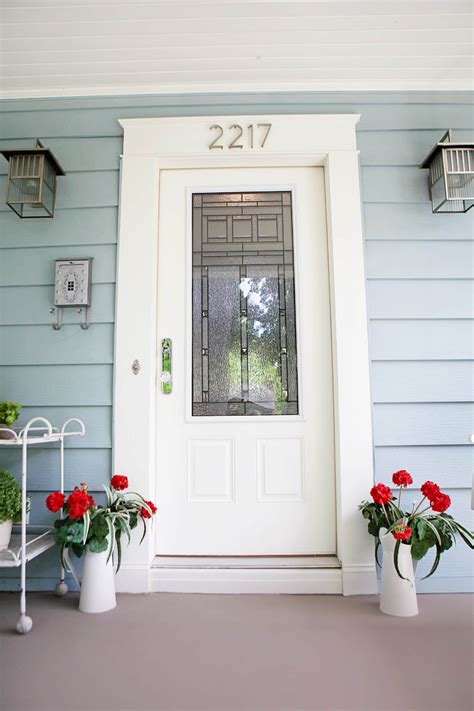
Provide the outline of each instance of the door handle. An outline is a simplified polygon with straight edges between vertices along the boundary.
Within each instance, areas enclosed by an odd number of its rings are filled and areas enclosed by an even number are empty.
[[[172,391],[172,342],[170,338],[165,338],[161,340],[161,373],[160,377],[162,393],[165,394],[170,394]]]

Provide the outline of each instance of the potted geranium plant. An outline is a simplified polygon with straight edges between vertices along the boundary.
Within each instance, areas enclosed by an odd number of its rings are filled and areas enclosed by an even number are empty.
[[[20,414],[22,408],[21,404],[9,401],[2,401],[0,404],[0,439],[10,439],[14,437],[14,433],[11,429],[13,425],[17,420]]]
[[[53,512],[62,511],[62,517],[55,521],[55,540],[60,545],[61,558],[64,564],[66,549],[71,549],[78,558],[84,556],[84,562],[79,609],[85,612],[102,612],[113,608],[116,604],[112,557],[116,552],[118,572],[120,567],[123,533],[130,542],[130,532],[141,522],[143,529],[141,544],[147,532],[147,520],[151,519],[157,510],[154,504],[135,492],[127,492],[128,480],[126,476],[116,475],[111,478],[110,486],[104,485],[106,496],[105,506],[97,505],[90,494],[86,483],[81,483],[67,498],[60,492],[53,492],[46,498],[46,507]]]
[[[21,489],[13,475],[4,469],[0,467],[0,550],[6,550],[9,545],[13,523],[19,521],[21,517],[22,507],[22,494]]]
[[[410,616],[418,613],[414,580],[413,561],[420,561],[431,548],[435,548],[435,557],[431,569],[425,578],[430,577],[437,569],[442,553],[451,548],[457,537],[474,549],[474,535],[446,513],[451,504],[450,496],[442,492],[438,485],[428,480],[421,487],[421,496],[418,502],[414,503],[410,511],[403,511],[401,502],[402,490],[413,483],[412,476],[405,470],[399,470],[392,475],[392,482],[399,489],[396,499],[390,487],[382,483],[376,484],[370,491],[373,502],[363,501],[359,507],[364,518],[368,519],[368,532],[377,539],[375,555],[378,564],[378,548],[382,545],[384,556],[382,571],[382,578],[380,607],[383,612],[399,616]]]

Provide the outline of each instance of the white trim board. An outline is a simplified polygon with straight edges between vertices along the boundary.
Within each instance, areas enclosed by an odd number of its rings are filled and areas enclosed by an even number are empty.
[[[209,151],[210,126],[221,123],[225,128],[234,122],[230,116],[128,119],[120,121],[124,134],[124,152],[122,161],[118,252],[114,410],[114,469],[128,475],[134,489],[143,492],[146,498],[155,498],[156,394],[157,332],[156,316],[158,227],[160,171],[168,169],[291,166],[323,166],[325,171],[331,301],[335,415],[337,556],[341,563],[343,595],[376,592],[373,544],[357,507],[373,484],[371,405],[359,169],[355,130],[360,115],[306,114],[302,115],[238,116],[238,124],[272,123],[272,132],[263,148]],[[208,571],[183,572],[178,585],[172,575],[152,568],[154,556],[153,536],[149,536],[141,548],[135,541],[124,553],[124,567],[118,589],[136,591],[163,590],[169,583],[169,589],[196,589],[196,576],[201,577],[203,590],[210,575]],[[257,591],[288,592],[320,592],[314,578],[310,585],[304,577],[322,572],[297,569],[275,572],[271,585],[264,577],[271,572],[261,569],[254,572]],[[235,571],[219,572],[222,592],[241,592],[246,585]],[[135,358],[141,363],[140,373],[134,376],[131,366]],[[340,572],[332,570],[327,574],[334,576]],[[140,413],[140,417],[130,417],[130,413]]]
[[[318,556],[291,556],[247,557],[243,556],[229,557],[197,556],[193,557],[185,556],[156,556],[153,562],[153,568],[172,569],[191,569],[195,568],[208,569],[292,569],[337,568],[341,567],[336,556],[326,555]]]
[[[342,575],[340,569],[249,569],[245,570],[225,568],[218,569],[194,568],[183,569],[153,568],[150,575],[150,592],[203,593],[236,594],[342,594]]]
[[[335,81],[329,82],[272,82],[266,81],[259,83],[240,82],[224,83],[202,83],[190,82],[174,84],[138,84],[131,87],[125,84],[114,84],[101,86],[67,87],[44,89],[3,89],[2,98],[6,100],[77,97],[126,97],[206,93],[211,94],[265,93],[284,92],[396,92],[459,91],[468,92],[472,91],[472,83],[470,79],[440,79],[429,81],[419,79],[411,80],[385,80],[342,82]]]

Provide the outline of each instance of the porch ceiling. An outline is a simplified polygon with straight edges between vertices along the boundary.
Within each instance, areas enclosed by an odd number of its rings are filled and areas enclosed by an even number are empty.
[[[472,88],[472,0],[344,0],[122,0],[3,0],[0,88],[4,97],[126,94],[195,91],[303,89],[346,90],[464,90]]]

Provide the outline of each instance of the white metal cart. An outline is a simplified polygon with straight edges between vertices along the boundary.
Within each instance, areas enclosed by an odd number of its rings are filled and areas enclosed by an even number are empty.
[[[28,450],[29,446],[42,445],[49,443],[60,443],[60,472],[59,491],[64,492],[65,470],[64,466],[65,454],[65,441],[68,437],[85,435],[85,428],[83,422],[76,418],[70,418],[63,424],[61,428],[52,426],[46,418],[37,417],[30,420],[25,427],[19,430],[14,429],[2,430],[2,434],[7,434],[8,439],[0,439],[0,447],[21,447],[22,453],[21,487],[22,491],[22,516],[19,533],[13,532],[8,550],[0,551],[0,568],[21,568],[20,616],[16,626],[17,631],[21,634],[25,634],[31,630],[33,622],[31,618],[26,615],[26,567],[29,562],[54,546],[54,529],[50,527],[27,526],[27,488],[28,466]],[[65,580],[65,570],[61,563],[59,583],[55,587],[56,596],[64,596],[68,590]],[[74,570],[67,559],[68,569],[77,580]]]

